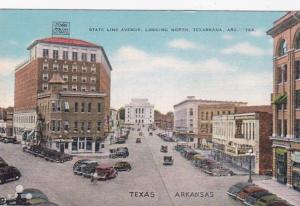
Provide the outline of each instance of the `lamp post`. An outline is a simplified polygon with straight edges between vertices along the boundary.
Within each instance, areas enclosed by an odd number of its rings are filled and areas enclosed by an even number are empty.
[[[252,171],[251,173],[252,167],[252,156],[256,155],[253,153],[253,149],[249,149],[247,154],[249,157],[249,177],[248,182],[250,183],[254,182],[252,180]]]
[[[16,188],[17,197],[16,198],[16,202],[17,206],[19,203],[21,205],[23,202],[21,196],[21,195],[24,190],[23,186],[21,185],[17,185]]]

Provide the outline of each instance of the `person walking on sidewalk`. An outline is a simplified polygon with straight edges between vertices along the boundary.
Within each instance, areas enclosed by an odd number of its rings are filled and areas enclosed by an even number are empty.
[[[91,182],[92,184],[96,184],[97,182],[97,178],[98,176],[96,171],[94,174],[93,172],[93,175],[91,177]]]

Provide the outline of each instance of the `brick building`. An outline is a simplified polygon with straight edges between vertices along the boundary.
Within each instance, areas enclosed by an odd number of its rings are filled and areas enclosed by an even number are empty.
[[[36,125],[38,113],[38,101],[41,101],[42,94],[50,92],[49,80],[51,80],[54,74],[59,75],[63,81],[61,88],[63,92],[77,96],[86,97],[96,95],[102,101],[103,109],[101,113],[101,135],[108,130],[108,122],[110,103],[110,84],[111,66],[104,50],[101,46],[92,43],[77,39],[58,37],[52,37],[36,40],[27,48],[30,51],[29,60],[18,66],[15,71],[15,96],[14,131],[19,139],[25,131],[31,131],[36,129]],[[83,118],[84,114],[80,114]]]
[[[269,137],[272,133],[272,113],[268,112],[261,112],[258,108],[252,107],[247,108],[249,109],[243,108],[248,112],[244,113],[222,115],[213,117],[213,135],[212,139],[213,143],[213,150],[214,158],[220,161],[229,162],[236,166],[246,169],[249,169],[249,155],[246,153],[251,149],[255,155],[251,157],[253,159],[252,164],[252,171],[258,174],[264,174],[269,173],[272,169],[272,142]]]
[[[273,132],[272,136],[273,144],[273,177],[277,179],[278,182],[292,186],[296,189],[300,190],[300,107],[300,25],[300,12],[293,11],[295,12],[289,12],[274,22],[273,27],[267,31],[268,35],[272,36],[273,40],[273,91],[272,95],[273,111]]]

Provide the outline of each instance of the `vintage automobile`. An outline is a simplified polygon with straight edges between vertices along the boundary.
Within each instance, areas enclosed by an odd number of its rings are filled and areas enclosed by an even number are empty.
[[[238,199],[243,202],[244,202],[245,199],[249,196],[254,193],[259,192],[268,191],[258,186],[254,185],[250,185],[246,187],[241,190],[237,195],[237,199]]]
[[[267,206],[272,203],[278,202],[282,202],[282,199],[281,199],[275,195],[273,194],[269,195],[267,195],[262,197],[255,202],[254,206]]]
[[[166,153],[168,152],[168,146],[167,145],[165,146],[161,145],[161,147],[160,151]]]
[[[76,161],[73,166],[73,171],[74,171],[76,167],[86,161],[91,161],[88,159],[81,159],[77,161]]]
[[[18,144],[18,142],[16,138],[14,137],[5,137],[3,141],[3,143],[7,144],[10,143],[14,144]]]
[[[268,206],[293,206],[287,202],[283,200],[281,201],[279,201],[273,202],[267,205]]]
[[[115,143],[118,144],[122,144],[126,143],[126,140],[123,138],[118,138]]]
[[[96,168],[96,170],[97,178],[95,179],[100,180],[105,180],[109,179],[114,178],[118,175],[118,173],[116,169],[109,165],[101,165]]]
[[[118,150],[113,153],[109,154],[109,158],[114,158],[112,159],[117,158],[125,158],[129,156],[129,155],[128,151],[124,150]]]
[[[73,171],[75,175],[81,175],[85,177],[91,177],[91,176],[95,171],[96,167],[98,166],[98,162],[90,160],[88,161],[81,162],[81,164],[78,164]]]
[[[141,138],[136,138],[136,143],[141,143]]]
[[[143,133],[141,132],[139,132],[139,136],[143,136]]]
[[[233,185],[228,189],[227,194],[233,198],[236,198],[238,193],[244,188],[248,186],[253,185],[252,183],[246,182],[239,182]]]
[[[9,166],[5,166],[7,167],[1,167],[0,170],[0,184],[3,184],[7,182],[12,181],[19,180],[21,176],[21,174],[19,170],[15,167]]]
[[[258,191],[260,192],[256,192],[251,194],[247,197],[245,198],[244,203],[245,205],[249,206],[253,206],[257,200],[264,196],[270,195],[273,194],[267,191]]]
[[[153,136],[153,133],[151,132],[149,132],[149,136]]]
[[[163,159],[163,165],[173,165],[174,161],[172,157],[173,156],[164,156]]]
[[[133,168],[131,166],[128,162],[122,161],[118,162],[116,162],[113,167],[119,172],[120,171],[129,171]]]
[[[181,152],[183,149],[188,147],[188,143],[184,142],[178,142],[176,146],[174,147],[176,151]]]
[[[0,157],[0,168],[8,166],[8,165],[3,158]]]
[[[193,150],[188,152],[185,154],[185,156],[188,160],[192,160],[194,155],[199,154],[199,153]]]
[[[209,175],[216,176],[232,176],[236,174],[230,170],[231,169],[221,167],[219,168],[214,168],[210,170],[211,172],[211,174]]]
[[[72,160],[73,157],[71,155],[63,153],[61,153],[55,150],[43,148],[45,149],[44,152],[44,156],[45,160],[53,162],[61,163]]]

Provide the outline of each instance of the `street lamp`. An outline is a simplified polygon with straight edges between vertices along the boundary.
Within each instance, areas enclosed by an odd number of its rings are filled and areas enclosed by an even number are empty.
[[[16,188],[17,197],[16,198],[16,202],[17,206],[18,204],[22,204],[22,200],[21,195],[24,190],[23,186],[21,185],[17,185]]]
[[[252,163],[252,156],[255,156],[254,152],[253,154],[253,149],[249,149],[248,152],[249,153],[245,153],[249,156],[249,177],[248,182],[250,183],[254,182],[252,180],[252,171],[251,173],[252,167],[251,169]]]

